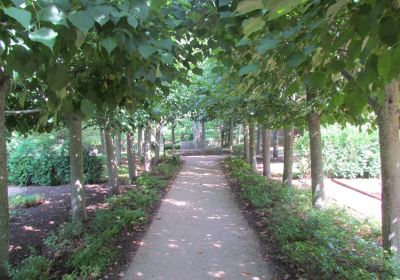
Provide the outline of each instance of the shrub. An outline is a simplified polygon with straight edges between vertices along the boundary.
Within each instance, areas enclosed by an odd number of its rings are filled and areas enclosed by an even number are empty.
[[[10,207],[14,208],[18,207],[25,208],[36,206],[43,203],[44,202],[44,198],[41,196],[36,194],[34,195],[30,195],[26,196],[18,195],[11,197],[9,200]]]
[[[51,279],[50,274],[50,270],[52,265],[51,261],[42,256],[33,255],[23,260],[21,264],[16,268],[9,267],[9,274],[12,280],[46,280]]]
[[[380,162],[378,136],[377,130],[369,133],[364,130],[360,130],[352,126],[348,126],[343,129],[336,125],[321,129],[322,133],[324,168],[325,175],[328,177],[339,178],[359,178],[380,177]],[[303,136],[297,137],[295,147],[296,153],[299,159],[299,170],[303,176],[309,176],[311,168],[309,153],[309,137],[306,132]]]
[[[136,180],[137,184],[145,188],[158,188],[160,189],[165,187],[166,183],[163,179],[154,176],[150,173],[144,173]]]
[[[13,184],[22,185],[41,185],[48,186],[66,184],[68,183],[70,174],[69,169],[68,143],[49,134],[45,134],[38,136],[31,136],[25,139],[15,139],[11,146],[9,153],[8,167],[9,173],[9,182]],[[104,166],[104,162],[103,158],[96,155],[87,148],[84,149],[84,163],[85,183],[92,183],[99,182],[102,177]]]
[[[239,158],[226,158],[229,175],[237,181],[240,188],[242,198],[252,205],[261,216],[264,227],[260,230],[270,233],[271,240],[279,246],[280,250],[279,254],[284,256],[299,268],[305,269],[310,279],[397,279],[400,275],[400,263],[398,259],[388,254],[376,242],[380,237],[380,230],[367,221],[361,221],[350,216],[345,210],[336,208],[329,208],[322,210],[317,210],[312,207],[311,200],[311,191],[293,188],[283,187],[281,182],[267,180],[249,169],[249,165]]]

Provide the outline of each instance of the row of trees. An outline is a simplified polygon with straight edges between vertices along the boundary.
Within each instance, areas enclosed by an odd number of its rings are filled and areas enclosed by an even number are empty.
[[[8,261],[8,213],[6,132],[19,131],[26,134],[32,129],[47,130],[59,125],[65,125],[69,127],[70,152],[72,221],[82,221],[86,219],[86,206],[84,194],[83,171],[82,123],[99,126],[104,133],[110,189],[114,193],[118,193],[117,162],[112,134],[127,133],[128,157],[130,164],[130,178],[134,179],[135,175],[133,147],[133,136],[136,129],[145,131],[144,157],[146,170],[150,169],[150,151],[151,123],[156,124],[156,140],[160,139],[160,129],[164,122],[173,122],[176,114],[173,107],[177,102],[160,102],[167,98],[174,81],[187,82],[186,74],[190,71],[198,72],[197,63],[209,50],[201,39],[208,15],[215,8],[200,1],[170,1],[162,0],[144,1],[73,1],[69,0],[53,1],[14,1],[7,0],[0,3],[0,131],[0,279],[7,278],[4,264]],[[160,154],[156,148],[156,161]]]
[[[316,208],[323,208],[325,199],[320,124],[336,123],[368,124],[379,127],[382,179],[382,224],[384,248],[398,253],[400,246],[400,190],[399,115],[400,35],[398,27],[400,23],[399,2],[391,0],[375,1],[343,1],[243,0],[238,1],[218,1],[219,19],[211,35],[215,44],[214,58],[218,62],[210,72],[219,74],[218,91],[212,92],[207,102],[215,104],[209,107],[211,113],[227,121],[233,116],[236,123],[243,123],[245,130],[245,149],[249,161],[254,167],[254,129],[256,122],[264,127],[264,137],[267,147],[270,129],[285,128],[285,160],[284,182],[291,183],[291,160],[293,137],[293,128],[307,128],[310,136],[311,169],[313,204]]]

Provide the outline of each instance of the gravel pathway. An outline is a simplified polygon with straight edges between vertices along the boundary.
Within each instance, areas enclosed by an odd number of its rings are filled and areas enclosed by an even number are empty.
[[[216,279],[245,280],[274,279],[274,270],[272,265],[264,261],[259,242],[255,234],[249,226],[230,193],[229,187],[219,164],[223,157],[215,156],[189,156],[183,157],[184,165],[169,193],[163,201],[157,216],[154,220],[123,278],[127,280],[146,279],[181,280],[197,280]]]

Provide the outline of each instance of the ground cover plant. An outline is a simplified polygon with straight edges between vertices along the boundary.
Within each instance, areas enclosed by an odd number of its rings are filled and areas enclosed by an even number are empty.
[[[31,255],[18,266],[9,268],[9,274],[12,280],[24,279],[28,280],[45,279],[98,279],[114,261],[117,253],[116,239],[125,231],[133,231],[138,227],[148,222],[151,214],[151,210],[161,198],[161,194],[168,182],[178,171],[181,162],[177,155],[172,157],[163,157],[158,165],[152,172],[146,173],[138,177],[136,186],[122,194],[109,197],[106,201],[105,208],[96,211],[95,215],[86,223],[66,223],[55,232],[49,235],[45,241],[46,252],[43,256]],[[62,274],[55,274],[51,264],[59,257],[65,258],[65,266]]]
[[[338,125],[331,125],[322,129],[322,137],[323,147],[322,151],[324,162],[324,170],[325,176],[333,178],[367,178],[380,176],[380,158],[379,153],[378,130],[368,131],[364,128],[357,128],[349,125],[343,128]],[[308,176],[311,172],[311,165],[309,147],[309,137],[307,133],[298,137],[295,142],[295,153],[299,160],[298,166],[303,176]]]
[[[35,206],[43,203],[44,202],[44,198],[41,196],[37,194],[33,195],[17,195],[10,197],[9,202],[9,206],[12,208],[26,208]]]
[[[279,254],[284,256],[292,264],[304,271],[307,278],[316,279],[397,279],[400,275],[400,264],[399,260],[385,252],[379,243],[381,234],[380,229],[367,221],[362,221],[352,217],[344,210],[333,207],[322,210],[317,210],[311,206],[311,197],[309,192],[284,186],[279,182],[268,180],[251,170],[250,165],[238,158],[227,158],[225,161],[229,175],[237,184],[242,198],[253,207],[262,218],[262,225],[259,229],[263,236],[278,245]]]

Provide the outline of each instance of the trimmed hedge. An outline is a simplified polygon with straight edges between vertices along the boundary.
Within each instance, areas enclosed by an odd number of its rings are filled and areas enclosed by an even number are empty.
[[[14,148],[10,149],[8,158],[9,183],[17,185],[32,185],[51,186],[67,184],[70,178],[70,167],[68,151],[68,141],[58,140],[51,136],[47,135],[42,136],[30,137],[21,140],[17,143],[13,143]],[[85,183],[96,183],[101,181],[104,170],[104,159],[95,153],[91,152],[89,148],[84,148],[84,165]]]
[[[281,182],[267,180],[251,170],[250,166],[241,159],[237,158],[226,158],[226,163],[230,177],[236,181],[240,190],[241,197],[253,206],[262,219],[262,225],[259,229],[268,240],[278,245],[280,255],[298,268],[306,271],[305,279],[398,279],[400,275],[400,264],[399,259],[387,253],[377,243],[381,235],[380,228],[372,225],[366,221],[361,221],[350,216],[345,210],[333,207],[318,211],[312,207],[310,191],[287,187],[283,187]]]

